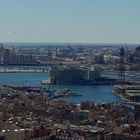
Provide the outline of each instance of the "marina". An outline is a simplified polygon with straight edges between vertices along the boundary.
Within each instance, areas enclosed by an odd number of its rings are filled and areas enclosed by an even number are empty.
[[[21,70],[20,72],[6,72],[0,73],[1,78],[0,85],[1,86],[9,84],[15,84],[19,86],[25,86],[38,87],[42,87],[47,89],[50,85],[51,90],[53,91],[52,98],[55,99],[55,98],[60,99],[58,98],[63,99],[70,102],[79,103],[86,100],[93,101],[100,103],[105,102],[118,102],[122,103],[124,102],[129,104],[133,104],[138,103],[139,99],[139,93],[136,93],[134,89],[132,90],[127,91],[127,96],[126,94],[119,94],[115,92],[114,91],[114,87],[111,85],[85,85],[70,85],[72,84],[64,85],[53,85],[48,82],[50,82],[49,79],[48,67],[32,67],[28,66],[30,67],[26,67],[26,70],[30,70],[32,69],[37,70],[42,69],[46,69],[46,72],[38,71],[21,71],[24,70],[24,67],[14,67],[14,69]],[[70,90],[72,94],[64,94],[57,92],[53,92],[56,91],[64,91],[62,90],[66,88],[70,89]],[[5,67],[8,68],[9,70],[13,68],[11,67]],[[135,82],[135,84],[139,84],[139,82]],[[112,94],[112,90],[113,88],[113,92]],[[136,100],[137,102],[133,101]]]
[[[120,98],[112,94],[112,86],[83,86],[65,85],[51,85],[50,88],[50,90],[54,89],[55,90],[62,90],[65,88],[71,89],[70,90],[71,92],[76,93],[82,94],[83,96],[64,98],[66,97],[62,98],[67,101],[75,103],[79,103],[86,100],[93,101],[100,103],[115,102],[120,102],[121,104],[122,100]],[[1,86],[9,84],[14,84],[28,86],[32,86],[43,87],[48,88],[48,85],[43,85],[41,84],[41,80],[46,80],[48,77],[48,73],[0,73],[0,86]]]
[[[18,94],[20,94],[22,91],[22,94],[40,95],[41,96],[44,98],[46,98],[51,99],[49,100],[56,99],[66,97],[78,97],[83,95],[81,94],[72,92],[68,89],[64,88],[63,90],[50,90],[42,87],[26,86],[22,86],[22,85],[20,86],[11,84],[9,85],[2,85],[4,86],[0,89],[0,93],[2,93],[4,90],[7,91],[9,92],[7,93],[14,92]]]

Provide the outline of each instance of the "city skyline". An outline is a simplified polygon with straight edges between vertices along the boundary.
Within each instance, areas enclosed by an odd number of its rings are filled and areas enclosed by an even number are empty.
[[[140,1],[138,0],[133,1],[131,0],[124,1],[120,0],[116,1],[108,0],[105,1],[101,0],[76,0],[78,1],[72,0],[68,1],[64,0],[59,1],[55,0],[29,0],[31,1],[23,0],[6,0],[4,1],[0,1],[0,15],[1,19],[0,34],[0,42],[43,42],[66,43],[136,43],[140,43],[139,39],[140,35],[140,31],[139,26],[140,22],[139,15],[140,11],[139,7]]]

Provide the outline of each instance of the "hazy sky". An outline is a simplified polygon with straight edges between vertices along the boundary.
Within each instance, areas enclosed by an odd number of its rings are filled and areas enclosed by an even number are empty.
[[[140,43],[140,0],[0,0],[0,41],[12,41],[24,42],[22,41],[31,42],[59,42],[76,43],[80,42],[91,43]]]

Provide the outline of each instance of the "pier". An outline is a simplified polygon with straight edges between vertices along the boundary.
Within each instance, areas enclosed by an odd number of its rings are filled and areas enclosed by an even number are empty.
[[[78,93],[72,92],[70,92],[69,89],[65,88],[67,89],[64,88],[63,90],[48,90],[42,87],[38,87],[26,86],[20,86],[12,84],[8,85],[3,85],[3,88],[10,88],[12,92],[12,90],[19,92],[19,91],[26,94],[29,93],[27,94],[31,94],[33,93],[35,95],[39,94],[40,96],[43,95],[44,95],[44,97],[51,99],[56,99],[66,97],[78,97],[83,95]]]
[[[41,73],[39,72],[47,73],[48,72],[48,68],[24,68],[26,67],[18,68],[13,68],[9,67],[11,68],[0,68],[0,73]]]

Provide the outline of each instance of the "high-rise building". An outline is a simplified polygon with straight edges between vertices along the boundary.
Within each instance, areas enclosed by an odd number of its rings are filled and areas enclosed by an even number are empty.
[[[0,64],[3,64],[4,58],[3,59],[4,52],[4,48],[2,43],[0,46]]]
[[[8,63],[10,60],[10,50],[9,49],[5,49],[4,52],[3,59],[4,57],[4,64],[8,64]]]
[[[135,105],[134,109],[135,111],[135,119],[140,119],[140,105]]]

